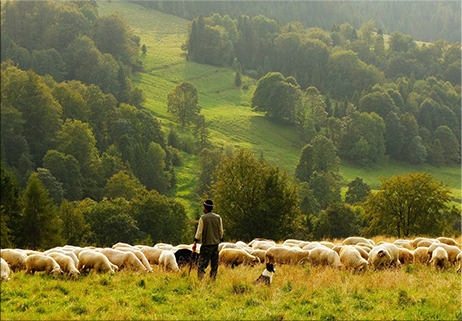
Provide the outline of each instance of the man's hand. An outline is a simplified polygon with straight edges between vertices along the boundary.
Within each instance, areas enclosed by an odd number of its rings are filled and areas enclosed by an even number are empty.
[[[192,252],[196,252],[197,241],[196,243],[195,241],[192,247]]]

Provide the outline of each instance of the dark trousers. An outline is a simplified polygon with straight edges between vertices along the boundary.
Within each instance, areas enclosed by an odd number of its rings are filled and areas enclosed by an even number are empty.
[[[210,276],[213,279],[215,279],[217,274],[219,259],[219,255],[218,244],[214,245],[202,245],[200,249],[199,261],[198,266],[198,279],[202,279],[205,273],[205,269],[207,268],[210,260],[211,267]]]

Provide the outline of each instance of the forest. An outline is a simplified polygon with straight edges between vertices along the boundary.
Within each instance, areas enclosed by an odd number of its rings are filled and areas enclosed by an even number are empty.
[[[144,106],[146,93],[132,84],[135,75],[146,70],[140,58],[149,53],[134,30],[120,14],[99,15],[97,2],[2,1],[1,32],[1,247],[45,248],[61,244],[106,245],[118,242],[142,242],[149,245],[158,242],[190,242],[199,213],[189,213],[171,194],[177,183],[176,170],[181,170],[186,154],[200,158],[196,184],[189,193],[198,200],[213,196],[221,215],[226,219],[228,238],[248,240],[258,236],[279,239],[291,237],[343,237],[354,234],[408,236],[423,233],[435,235],[460,233],[460,207],[449,206],[451,199],[450,190],[440,181],[425,172],[384,179],[376,193],[359,177],[348,184],[346,193],[342,198],[339,165],[343,161],[367,167],[387,158],[414,165],[427,164],[437,167],[460,165],[461,89],[461,46],[446,35],[427,34],[431,43],[417,43],[410,35],[397,31],[387,34],[394,26],[383,19],[378,22],[359,19],[367,10],[361,11],[351,22],[310,27],[303,19],[295,22],[298,3],[291,3],[285,17],[240,14],[247,6],[241,2],[232,13],[227,3],[212,2],[208,8],[224,13],[200,14],[205,10],[200,2],[146,2],[157,9],[176,14],[181,10],[192,14],[188,37],[182,48],[188,62],[231,68],[236,75],[235,86],[244,88],[243,77],[256,81],[250,107],[274,122],[293,128],[304,143],[294,175],[245,149],[229,150],[212,144],[207,120],[201,112],[196,86],[187,81],[179,82],[165,98],[167,112],[175,116],[179,125],[191,129],[195,141],[186,141],[172,128],[166,128],[152,112]],[[411,189],[416,193],[402,193],[385,209],[380,207],[388,193]],[[389,210],[405,200],[419,203],[414,207],[395,211]],[[445,3],[438,6],[440,14],[453,5]],[[345,221],[341,230],[331,223]],[[345,17],[351,8],[343,5]],[[256,10],[262,4],[248,4]],[[399,222],[413,220],[412,226]],[[423,5],[423,13],[433,7]],[[428,225],[429,219],[439,224]]]

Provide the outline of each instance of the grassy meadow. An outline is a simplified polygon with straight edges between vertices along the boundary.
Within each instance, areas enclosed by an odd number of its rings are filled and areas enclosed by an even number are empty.
[[[115,12],[121,13],[141,39],[141,43],[147,46],[147,55],[140,55],[146,70],[135,75],[134,83],[144,91],[146,98],[145,107],[152,111],[162,123],[165,131],[175,128],[183,139],[193,139],[191,128],[183,128],[178,125],[173,117],[167,113],[167,95],[179,82],[188,81],[194,84],[199,92],[199,102],[211,133],[211,140],[217,147],[246,148],[254,150],[256,155],[263,155],[268,162],[286,169],[289,173],[293,173],[304,144],[292,127],[271,122],[261,113],[254,112],[250,107],[253,93],[256,83],[254,79],[243,77],[243,84],[247,85],[248,89],[234,87],[234,73],[231,69],[195,63],[186,60],[185,52],[181,50],[181,45],[186,42],[189,21],[128,2],[113,1],[111,2],[98,2],[100,15],[105,15]],[[446,183],[452,189],[455,205],[460,207],[461,191],[461,173],[460,166],[437,168],[427,164],[419,166],[389,161],[384,161],[369,168],[363,168],[345,163],[340,166],[344,185],[358,176],[363,178],[374,190],[380,186],[380,175],[387,177],[413,172],[427,172]],[[194,186],[197,169],[197,157],[183,153],[185,160],[184,167],[176,168],[178,187],[169,193],[185,205],[189,213],[197,200],[190,196],[190,188]]]
[[[255,267],[240,266],[234,269],[220,266],[216,283],[207,278],[199,282],[194,268],[189,277],[187,267],[178,273],[163,272],[154,265],[154,272],[149,274],[124,271],[113,274],[91,274],[74,281],[64,278],[54,278],[44,274],[28,275],[23,271],[13,274],[10,281],[1,283],[1,320],[84,320],[88,319],[99,320],[208,320],[212,319],[291,320],[461,320],[460,273],[455,273],[456,267],[440,272],[423,265],[407,265],[398,270],[367,271],[363,274],[353,274],[346,270],[338,270],[328,267],[314,267],[306,264],[297,266],[278,265],[271,287],[253,284],[264,269],[263,264]]]

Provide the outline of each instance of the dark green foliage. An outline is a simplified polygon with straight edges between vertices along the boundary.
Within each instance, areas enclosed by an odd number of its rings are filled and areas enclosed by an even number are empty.
[[[362,178],[356,177],[355,179],[348,184],[348,189],[345,196],[345,202],[351,204],[355,204],[364,202],[369,195],[371,191],[371,187],[365,182],[364,182]]]
[[[337,203],[333,203],[317,217],[313,225],[313,235],[315,239],[334,238],[342,239],[352,235],[358,235],[360,231],[359,226],[359,220],[355,212],[349,204]]]
[[[445,126],[439,126],[435,131],[433,135],[435,139],[440,141],[444,152],[444,158],[446,164],[456,163],[460,163],[460,145],[455,136],[449,127]]]
[[[62,183],[63,195],[64,198],[71,201],[78,200],[82,197],[82,188],[84,181],[80,171],[80,166],[77,160],[71,155],[64,154],[54,150],[49,150],[43,160],[43,166],[56,178],[58,182]]]
[[[19,226],[20,228],[21,208],[21,190],[19,187],[13,174],[7,170],[5,165],[2,161],[0,164],[1,181],[0,198],[0,232],[1,248],[6,248],[11,247],[15,244],[17,244],[17,239],[20,235]]]
[[[394,176],[389,179],[382,177],[382,183],[378,192],[370,195],[364,204],[366,215],[367,227],[365,232],[370,235],[380,234],[391,235],[399,237],[409,237],[415,235],[441,235],[443,227],[453,223],[453,218],[448,219],[444,212],[447,208],[447,204],[450,200],[450,191],[441,181],[434,179],[431,174],[423,173],[411,173],[403,176]]]
[[[258,81],[256,89],[252,98],[252,107],[257,111],[264,111],[267,117],[282,121],[287,121],[292,124],[295,121],[297,108],[300,103],[301,94],[298,86],[286,80],[281,73],[269,73]]]
[[[240,87],[242,83],[241,75],[239,71],[237,71],[235,77],[234,83],[236,87]]]
[[[51,173],[48,169],[42,168],[37,168],[37,176],[41,181],[44,187],[48,190],[49,196],[49,197],[53,199],[53,203],[56,205],[60,205],[62,201],[64,192],[63,191],[63,184],[56,179]]]
[[[208,129],[207,124],[205,121],[205,116],[201,115],[197,115],[195,121],[194,136],[196,137],[198,146],[199,152],[206,148],[210,147],[211,143],[209,139],[210,135],[210,130]]]
[[[374,92],[363,96],[359,101],[358,107],[358,111],[371,113],[374,112],[380,116],[385,119],[390,112],[398,113],[398,109],[390,95],[384,91]]]
[[[145,55],[147,52],[147,48],[145,44],[143,44],[141,48],[143,54]]]
[[[41,182],[36,173],[33,173],[30,177],[24,194],[23,209],[20,228],[21,233],[21,237],[17,242],[18,245],[25,248],[39,249],[45,249],[60,245],[62,242],[60,232],[62,223],[58,216],[57,209],[53,205],[53,200],[48,197],[48,192]]]
[[[167,139],[167,144],[177,149],[179,149],[181,148],[181,144],[180,139],[177,132],[175,128],[172,127],[169,132]]]
[[[319,205],[320,209],[326,209],[331,203],[336,202],[341,202],[341,193],[340,186],[338,182],[335,174],[331,172],[315,172],[309,182],[310,189],[313,191],[313,196]]]
[[[199,163],[200,169],[197,173],[197,183],[194,189],[194,192],[201,197],[204,196],[205,199],[210,193],[210,189],[212,185],[216,182],[216,172],[219,167],[222,157],[222,152],[217,149],[203,149],[199,155],[201,157]]]
[[[110,177],[107,181],[104,192],[105,196],[111,199],[122,198],[129,200],[133,199],[141,190],[145,189],[135,177],[129,175],[123,170]]]
[[[63,60],[60,53],[56,49],[52,48],[47,50],[34,50],[31,57],[32,63],[32,69],[38,74],[43,76],[47,74],[52,76],[56,82],[61,82],[64,78],[67,72],[67,67]]]
[[[354,112],[346,124],[339,151],[341,156],[348,158],[358,164],[369,165],[379,160],[383,157],[385,150],[384,134],[385,130],[385,125],[383,119],[375,113],[370,114],[364,113]]]
[[[201,107],[198,104],[199,99],[198,94],[196,87],[192,84],[188,82],[182,82],[173,89],[168,95],[168,107],[167,111],[177,117],[180,122],[182,126],[188,125],[193,122],[196,117],[200,112]]]
[[[163,242],[179,244],[187,228],[187,218],[185,209],[182,204],[175,200],[162,195],[155,191],[141,193],[133,200],[132,211],[133,217],[138,221],[138,225],[143,237],[150,236],[154,243]]]
[[[88,242],[95,243],[99,246],[111,246],[116,243],[119,242],[133,243],[136,239],[139,239],[139,229],[136,220],[131,216],[132,212],[130,208],[130,203],[122,198],[112,200],[104,200],[98,203],[94,202],[90,202],[89,204],[82,203],[79,207],[84,213],[85,221],[90,224],[92,232]]]
[[[445,162],[444,151],[443,147],[440,140],[436,139],[428,152],[428,156],[427,158],[430,164],[435,165],[433,166],[439,167],[443,166]]]
[[[74,245],[82,245],[87,244],[87,241],[90,235],[90,226],[85,220],[82,210],[77,206],[73,203],[65,201],[60,206],[59,216],[62,222],[62,230],[61,235],[64,243]]]
[[[45,84],[41,77],[30,70],[26,72],[20,70],[15,67],[9,67],[2,64],[1,76],[2,80],[1,97],[2,106],[16,108],[21,114],[22,121],[17,121],[18,125],[23,121],[22,132],[28,144],[33,162],[39,166],[47,150],[53,148],[56,132],[61,128],[61,121],[62,107],[53,97],[51,93],[51,89]]]
[[[339,169],[340,160],[337,156],[336,149],[332,141],[324,136],[317,136],[311,143],[305,146],[302,150],[299,162],[295,170],[295,177],[304,182],[309,182],[312,176],[316,172],[327,172],[338,173]]]
[[[271,167],[266,162],[257,160],[252,152],[240,149],[234,156],[224,159],[216,174],[217,179],[212,188],[213,199],[216,206],[215,211],[220,214],[223,219],[223,224],[228,238],[233,239],[250,240],[256,237],[270,238],[280,240],[288,237],[301,227],[301,215],[300,211],[297,186],[284,171],[280,171],[278,167]]]

